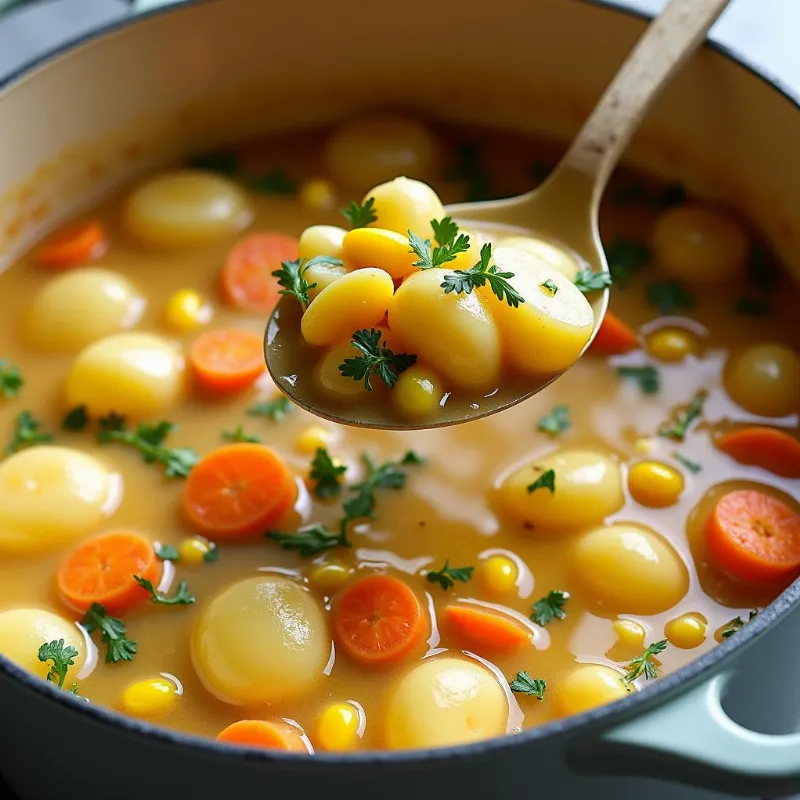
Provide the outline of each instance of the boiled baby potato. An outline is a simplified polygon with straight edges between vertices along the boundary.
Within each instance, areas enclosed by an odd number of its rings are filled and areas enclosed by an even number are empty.
[[[485,667],[475,662],[456,658],[446,657],[424,661],[409,672],[398,684],[390,698],[385,720],[385,738],[389,749],[429,748],[467,743],[498,736],[506,731],[509,711],[507,697],[494,675]]]
[[[498,242],[498,246],[514,248],[525,252],[559,272],[571,282],[574,281],[575,276],[581,267],[576,257],[566,250],[546,241],[528,236],[516,235],[503,238]]]
[[[564,449],[549,454],[517,470],[506,477],[499,488],[498,499],[502,508],[520,521],[536,528],[551,529],[577,528],[598,523],[621,508],[624,502],[621,471],[616,460],[597,451],[586,449]],[[551,493],[548,488],[538,488],[531,492],[526,489],[549,470],[554,470],[555,491]]]
[[[686,594],[689,584],[688,570],[678,554],[667,540],[646,527],[627,523],[617,523],[610,526],[597,528],[581,536],[575,543],[570,554],[574,570],[587,591],[606,609],[614,613],[643,614],[654,614],[663,612],[674,606]]]
[[[320,261],[309,266],[304,274],[306,281],[314,287],[308,289],[309,300],[313,301],[326,288],[335,281],[347,274],[347,270],[345,266],[336,264],[330,262]]]
[[[194,629],[191,642],[193,663],[206,688],[222,701],[233,705],[248,706],[288,701],[308,693],[313,683],[320,677],[330,655],[331,642],[321,610],[310,594],[297,583],[282,577],[271,576],[249,578],[229,586],[206,606]]]
[[[109,270],[97,268],[85,268],[71,270],[52,279],[34,295],[26,317],[26,333],[36,346],[52,351],[77,350],[105,336],[134,327],[140,320],[146,304],[145,299],[125,277]]]
[[[408,351],[416,354],[421,362],[429,365],[455,386],[467,388],[492,388],[499,380],[501,360],[500,334],[494,320],[485,303],[477,294],[446,294],[440,285],[449,271],[440,267],[415,273],[407,278],[397,290],[389,305],[389,327],[405,344]]]
[[[88,346],[76,356],[67,378],[66,387],[66,399],[69,406],[85,405],[91,416],[103,416],[113,411],[121,415],[137,417],[150,417],[159,415],[176,404],[181,397],[183,385],[184,359],[179,350],[165,338],[145,333],[122,333],[107,337]]]
[[[374,209],[378,219],[373,223],[373,227],[388,229],[402,235],[407,235],[409,230],[424,239],[433,240],[434,236],[430,221],[434,219],[439,220],[445,217],[445,211],[440,199],[432,188],[424,183],[404,177],[399,177],[377,186],[365,195],[362,204],[371,197],[375,199]]]
[[[730,357],[724,369],[724,382],[730,396],[739,406],[752,413],[769,417],[778,417],[800,412],[800,357],[789,347],[779,343],[764,342],[753,345]]]
[[[557,713],[561,716],[569,716],[587,711],[626,696],[628,691],[621,681],[622,674],[607,666],[592,664],[587,664],[572,671],[554,692],[554,703]]]
[[[351,341],[347,340],[329,349],[316,367],[315,375],[317,383],[325,394],[333,400],[351,401],[366,396],[367,390],[363,381],[344,376],[339,368],[345,359],[359,356],[359,351],[353,347]],[[374,380],[371,385],[376,388]]]
[[[322,290],[305,312],[301,320],[301,331],[305,340],[310,344],[319,346],[334,345],[351,336],[357,330],[377,326],[384,318],[394,291],[394,285],[390,275],[383,270],[375,268],[368,268],[349,273],[339,278]]]
[[[113,513],[120,500],[121,487],[118,476],[111,472],[98,460],[72,448],[43,445],[23,450],[0,462],[0,551],[26,553],[58,548],[88,534]]]
[[[342,227],[327,225],[314,225],[305,229],[298,240],[298,257],[305,259],[311,259],[317,256],[329,256],[340,260],[343,255],[343,242],[347,232]]]
[[[513,247],[498,247],[493,254],[493,260],[498,271],[514,274],[508,281],[526,301],[515,308],[497,298],[488,285],[477,290],[491,309],[502,337],[503,359],[521,372],[528,374],[545,374],[559,372],[572,366],[589,340],[593,330],[594,318],[592,307],[581,291],[564,275],[529,253]]]
[[[240,230],[250,222],[252,215],[245,196],[235,183],[219,175],[205,171],[185,169],[169,171],[141,183],[127,198],[123,207],[123,224],[129,233],[146,245],[168,249],[195,246],[210,242]]]
[[[73,623],[49,611],[32,608],[20,608],[0,612],[0,654],[30,672],[44,679],[54,662],[43,662],[38,659],[38,653],[41,645],[54,641],[64,640],[64,647],[73,647],[78,653],[73,658],[73,665],[68,668],[64,684],[68,688],[76,679],[83,665],[86,654],[85,640],[77,626]]]

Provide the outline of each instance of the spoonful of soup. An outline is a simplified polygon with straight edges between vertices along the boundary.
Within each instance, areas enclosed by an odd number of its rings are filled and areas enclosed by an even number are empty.
[[[588,348],[603,323],[612,281],[598,231],[598,209],[603,190],[627,143],[660,90],[698,46],[729,0],[671,0],[641,38],[556,168],[538,189],[512,199],[445,206],[426,183],[401,177],[377,186],[343,211],[352,229],[316,225],[301,234],[298,260],[284,262],[276,274],[284,296],[270,318],[265,337],[266,361],[274,380],[296,404],[324,418],[349,425],[388,429],[427,428],[461,423],[502,411],[536,394],[567,370]]]

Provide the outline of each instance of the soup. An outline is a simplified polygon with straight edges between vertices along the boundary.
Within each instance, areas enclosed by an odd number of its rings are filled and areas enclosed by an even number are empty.
[[[587,355],[546,391],[508,412],[454,428],[405,432],[338,427],[291,406],[266,375],[261,349],[265,320],[279,297],[276,273],[298,258],[298,235],[311,225],[340,225],[338,208],[401,172],[432,185],[445,203],[521,192],[553,162],[553,146],[511,134],[378,117],[242,145],[146,178],[32,249],[0,277],[0,423],[8,442],[0,468],[0,653],[84,701],[225,742],[309,752],[440,746],[511,733],[627,696],[735,634],[800,573],[798,334],[793,318],[799,296],[754,230],[734,212],[687,198],[683,189],[622,172],[609,191],[600,220],[613,279],[611,310]]]

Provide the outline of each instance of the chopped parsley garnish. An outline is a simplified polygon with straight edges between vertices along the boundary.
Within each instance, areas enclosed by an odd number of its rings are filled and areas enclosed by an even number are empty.
[[[0,396],[7,398],[12,398],[17,396],[21,390],[24,384],[24,380],[18,367],[5,359],[0,359]]]
[[[470,566],[460,567],[450,567],[448,558],[440,570],[432,570],[427,573],[426,577],[429,582],[434,583],[438,583],[442,589],[447,590],[453,587],[455,581],[465,583],[471,580],[474,572],[474,567]]]
[[[351,229],[367,227],[372,223],[376,222],[378,218],[375,209],[375,202],[374,197],[370,197],[363,205],[351,200],[348,207],[339,209],[340,213],[349,221]]]
[[[168,561],[177,562],[179,559],[179,551],[176,547],[169,545],[157,544],[155,548],[155,552],[158,559],[162,561]]]
[[[547,687],[547,682],[543,679],[537,679],[531,678],[527,671],[521,671],[516,674],[514,679],[509,682],[509,686],[512,692],[536,697],[540,701],[542,700]]]
[[[245,413],[249,416],[259,416],[264,417],[272,421],[277,422],[285,418],[288,414],[292,412],[294,407],[289,399],[283,395],[274,399],[258,403],[246,409]]]
[[[362,329],[354,332],[351,343],[362,355],[346,359],[338,366],[343,377],[350,377],[357,381],[363,380],[367,391],[372,391],[371,376],[375,375],[391,389],[396,385],[399,375],[417,361],[417,355],[405,353],[395,353],[385,346],[386,342],[380,343],[381,331],[374,329]]]
[[[737,314],[758,317],[768,316],[772,309],[772,301],[766,298],[758,298],[750,296],[742,296],[735,301],[734,310]]]
[[[231,431],[222,431],[222,439],[229,442],[240,443],[261,443],[262,439],[257,436],[246,433],[242,424],[241,424]]]
[[[416,255],[420,259],[412,264],[424,270],[441,267],[450,262],[454,261],[459,254],[469,251],[470,241],[468,234],[458,234],[458,227],[449,217],[445,217],[442,221],[430,220],[436,235],[437,246],[433,247],[430,239],[422,239],[411,231],[407,231],[410,248],[410,252]]]
[[[574,284],[579,290],[585,294],[602,290],[609,287],[613,284],[613,278],[610,272],[601,271],[595,272],[589,267],[584,267],[575,275]]]
[[[753,620],[758,614],[758,610],[753,610],[749,612],[749,616],[747,621],[743,620],[739,615],[729,622],[725,628],[720,631],[720,637],[723,639],[728,639],[744,627],[749,622]]]
[[[432,219],[430,223],[434,233],[434,238],[437,244],[441,247],[446,247],[452,244],[456,239],[459,233],[459,228],[456,222],[450,216],[446,216],[440,220]]]
[[[572,427],[570,416],[569,409],[566,405],[558,405],[553,408],[551,412],[541,417],[537,425],[538,430],[550,434],[555,435],[568,430]]]
[[[294,533],[285,533],[277,531],[271,531],[266,534],[267,538],[271,539],[279,543],[285,550],[297,550],[302,557],[312,556],[337,546],[352,547],[347,535],[347,526],[348,520],[345,516],[341,521],[338,533],[334,533],[323,525],[319,524],[301,529]]]
[[[400,464],[405,465],[424,465],[428,460],[424,457],[412,450],[408,450],[400,460]]]
[[[294,296],[304,309],[309,305],[310,301],[308,292],[317,286],[316,282],[310,283],[306,280],[305,275],[311,267],[321,264],[328,264],[334,266],[341,266],[343,262],[331,256],[321,255],[309,259],[299,258],[292,261],[281,261],[281,268],[272,272],[272,276],[276,277],[280,287],[279,294],[287,296]]]
[[[46,680],[57,684],[59,688],[63,687],[69,667],[74,665],[74,658],[78,656],[78,650],[71,646],[65,646],[65,639],[61,639],[42,644],[38,652],[38,659],[41,663],[53,662],[46,676]]]
[[[14,424],[14,429],[11,442],[5,447],[5,452],[10,455],[15,453],[25,448],[52,441],[54,436],[41,430],[42,423],[33,416],[31,412],[27,411],[22,411],[16,418]]]
[[[321,499],[329,499],[338,497],[341,493],[341,477],[347,472],[347,467],[334,461],[326,448],[318,448],[311,464],[309,475],[314,484],[314,494]]]
[[[290,196],[296,194],[298,190],[297,183],[288,178],[285,172],[280,169],[275,169],[266,173],[253,176],[247,180],[247,185],[255,191],[267,194],[276,194]]]
[[[649,645],[642,654],[632,659],[627,665],[627,671],[621,680],[625,686],[629,689],[629,685],[634,681],[643,676],[647,680],[655,680],[658,676],[658,670],[654,658],[666,649],[668,641],[664,639]]]
[[[86,405],[81,405],[72,409],[66,413],[62,420],[61,427],[66,430],[77,432],[83,431],[89,423],[89,417]]]
[[[692,309],[695,305],[694,298],[685,285],[678,281],[671,280],[652,282],[646,286],[646,295],[648,302],[657,307],[662,314],[670,314],[676,311]]]
[[[131,661],[138,651],[136,643],[126,637],[126,624],[120,619],[108,615],[104,606],[93,602],[84,616],[81,623],[86,630],[90,634],[96,630],[100,631],[102,643],[107,647],[105,661],[107,663],[117,663],[121,661]]]
[[[674,423],[666,425],[662,425],[658,430],[658,435],[678,441],[683,441],[688,430],[693,421],[701,415],[706,396],[705,391],[699,391],[695,395],[687,409],[679,413]]]
[[[138,450],[145,463],[162,463],[165,467],[166,477],[186,477],[200,458],[192,448],[165,448],[164,443],[168,435],[178,427],[168,421],[162,421],[153,425],[143,424],[138,425],[135,431],[128,430],[124,417],[113,413],[99,420],[100,430],[97,435],[97,440],[102,444],[116,442]]]
[[[189,605],[196,602],[196,597],[188,591],[188,585],[186,581],[181,581],[178,586],[174,595],[167,595],[155,589],[151,581],[137,575],[133,575],[134,580],[146,591],[150,594],[150,599],[152,603],[167,605]]]
[[[702,470],[702,466],[700,463],[693,460],[679,451],[674,451],[673,456],[676,460],[692,473],[697,474]]]
[[[481,161],[480,145],[473,140],[459,145],[456,151],[456,162],[447,172],[447,179],[465,182],[467,188],[466,201],[474,202],[491,199],[492,191],[491,179],[483,168]]]
[[[651,259],[651,250],[641,242],[634,242],[621,238],[617,238],[607,247],[605,253],[610,273],[614,283],[620,286],[624,286],[628,284],[633,274],[647,265]]]
[[[189,166],[197,169],[201,169],[216,172],[223,175],[232,176],[238,171],[239,163],[238,157],[234,152],[228,151],[220,151],[197,155],[189,160]]]
[[[541,474],[536,480],[526,487],[529,495],[538,489],[549,489],[551,494],[555,494],[555,479],[556,477],[554,469],[548,469]]]
[[[500,301],[505,300],[510,307],[517,308],[520,304],[525,302],[523,297],[508,283],[508,279],[513,278],[515,273],[505,272],[498,272],[496,265],[491,263],[492,247],[490,243],[485,243],[481,248],[480,261],[468,270],[456,270],[446,275],[441,285],[446,294],[453,292],[457,294],[464,293],[470,294],[476,288],[480,288],[487,284],[495,295]]]
[[[348,489],[354,496],[347,498],[343,504],[346,517],[350,519],[368,518],[374,516],[374,509],[376,504],[375,493],[377,489],[386,489],[399,490],[404,488],[406,482],[407,474],[403,467],[407,465],[418,465],[425,462],[413,451],[409,451],[397,462],[389,461],[376,465],[366,453],[362,454],[362,459],[367,469],[367,475],[364,481],[358,484],[351,485]]]
[[[558,285],[551,279],[549,278],[540,284],[540,287],[544,289],[549,296],[555,296],[558,291]]]
[[[532,609],[531,620],[541,626],[545,626],[556,619],[561,620],[566,618],[567,614],[564,608],[570,597],[568,592],[557,590],[551,590],[547,595],[541,598],[533,604]]]
[[[635,367],[627,366],[617,367],[617,373],[620,377],[633,379],[637,381],[642,392],[646,394],[656,394],[660,389],[660,374],[656,368],[652,366]]]
[[[203,555],[203,561],[206,563],[214,563],[218,561],[219,557],[219,549],[215,543],[209,543],[209,548]]]

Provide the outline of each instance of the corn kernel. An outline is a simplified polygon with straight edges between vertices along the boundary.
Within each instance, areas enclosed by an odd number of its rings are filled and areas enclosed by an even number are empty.
[[[352,572],[351,568],[336,562],[331,562],[315,566],[309,574],[308,579],[309,583],[315,588],[327,594],[331,594],[343,586],[348,580]]]
[[[509,594],[516,591],[516,583],[518,576],[518,569],[514,561],[506,556],[494,555],[486,559],[481,566],[481,574],[484,584],[488,590],[495,594]]]
[[[181,332],[188,332],[194,330],[210,321],[212,314],[211,307],[198,292],[188,289],[183,289],[174,293],[167,302],[165,310],[165,320],[167,325],[174,330]]]
[[[647,348],[650,355],[663,362],[681,362],[689,355],[697,355],[699,351],[699,343],[696,336],[691,332],[682,328],[670,326],[658,329],[647,337]]]
[[[213,545],[207,540],[202,537],[193,537],[184,540],[180,545],[178,549],[180,562],[187,565],[194,566],[202,564],[207,558],[207,554],[213,549]]]
[[[638,437],[634,443],[634,447],[637,452],[644,454],[648,454],[652,451],[654,446],[652,439],[645,437]]]
[[[317,736],[314,744],[321,749],[331,751],[342,751],[353,750],[358,744],[361,737],[361,721],[359,711],[353,704],[345,702],[333,704],[324,709],[317,724]]]
[[[656,461],[643,461],[632,466],[628,475],[628,486],[634,500],[643,505],[656,508],[666,507],[675,503],[678,499],[684,487],[684,480],[680,472],[669,466]]]
[[[334,185],[329,181],[323,178],[314,178],[305,182],[300,188],[299,197],[302,206],[309,211],[322,211],[331,210],[335,208],[337,204],[336,191]]]
[[[162,678],[154,678],[137,682],[127,687],[123,692],[120,703],[120,709],[125,713],[139,718],[152,719],[164,716],[172,710],[178,697],[175,685],[169,680]]]
[[[613,624],[613,629],[616,634],[618,644],[623,647],[639,651],[643,649],[646,635],[646,630],[642,625],[634,620],[628,619],[616,619]]]
[[[432,372],[422,367],[415,366],[405,371],[401,374],[393,392],[393,398],[398,409],[404,416],[410,419],[424,419],[430,416],[437,408],[443,393],[439,381]]]
[[[665,635],[671,644],[681,649],[692,649],[698,647],[706,640],[707,622],[701,614],[690,613],[668,621],[665,626]]]
[[[330,429],[317,425],[312,425],[302,431],[295,441],[295,446],[298,451],[305,454],[314,454],[318,448],[328,448],[335,438],[334,432]]]

